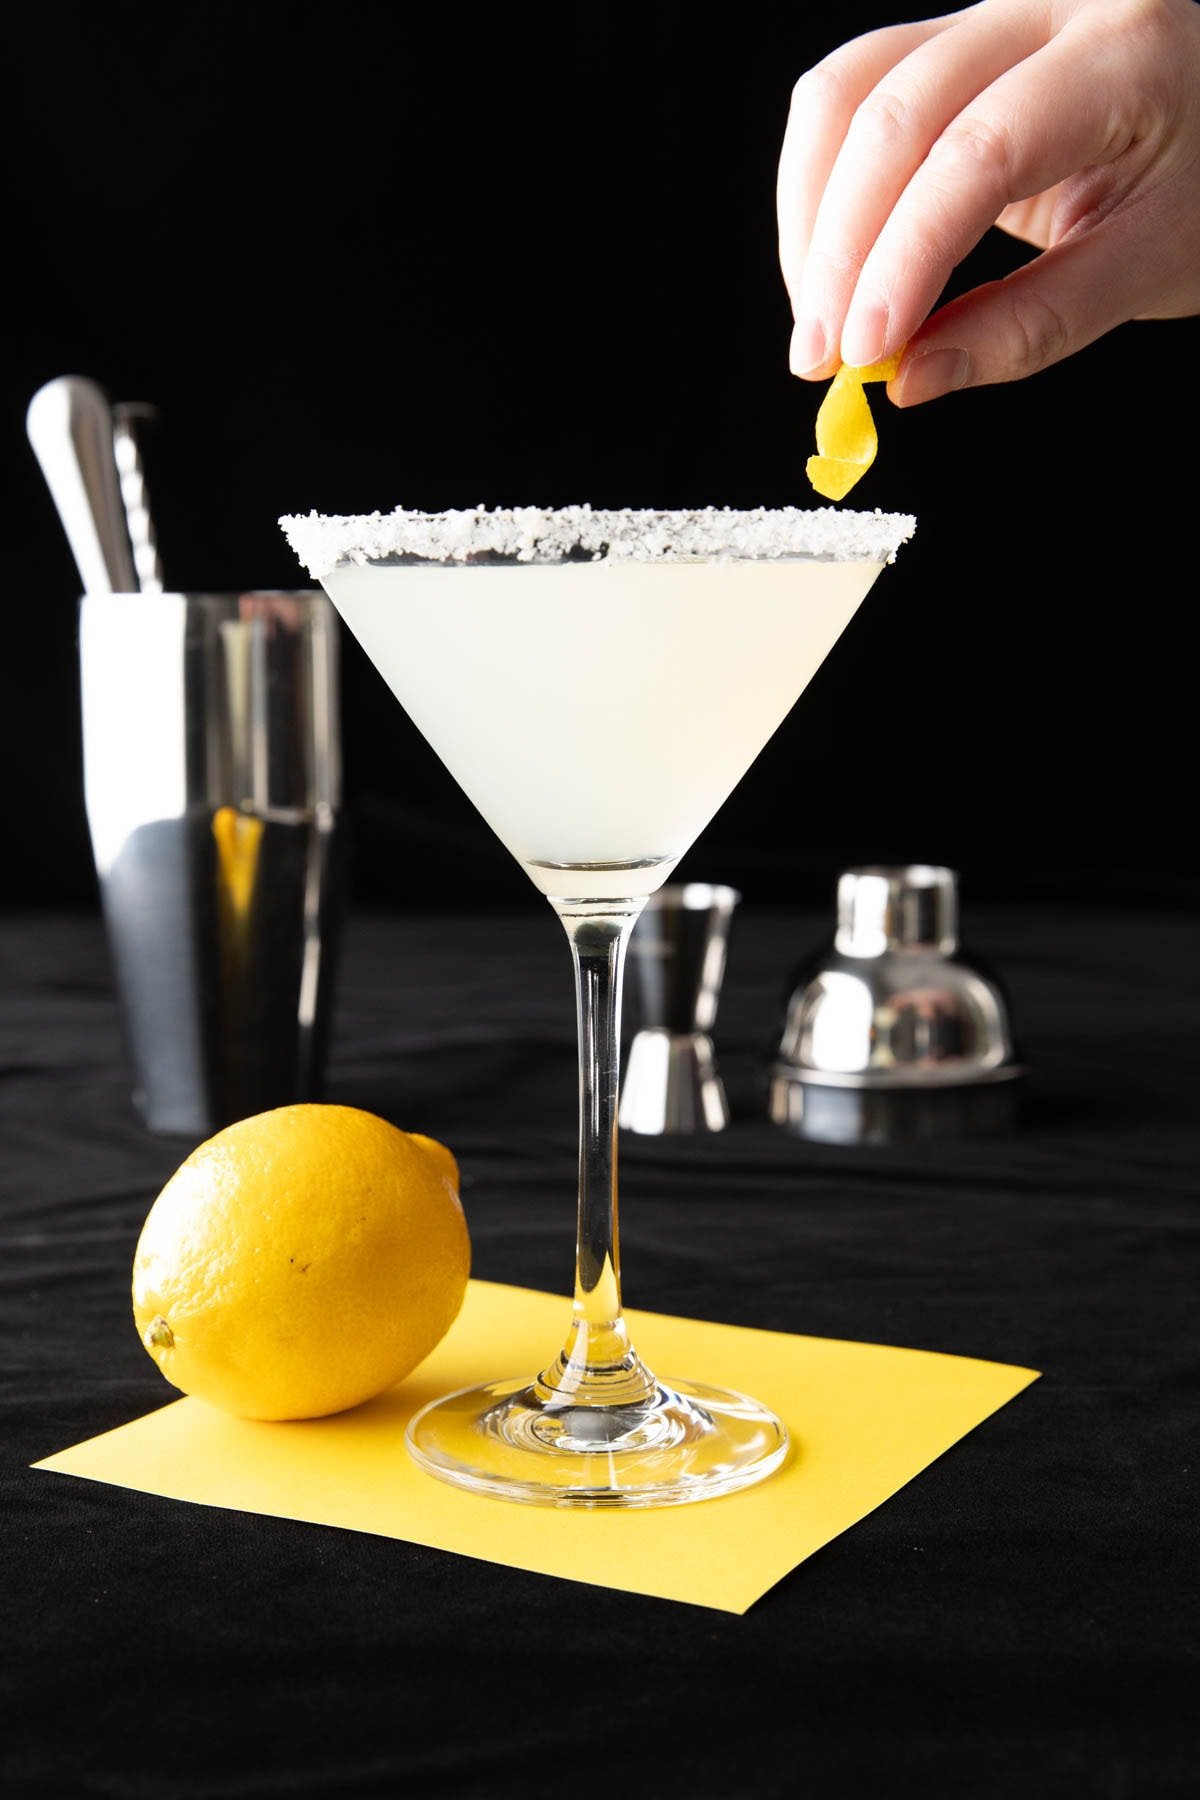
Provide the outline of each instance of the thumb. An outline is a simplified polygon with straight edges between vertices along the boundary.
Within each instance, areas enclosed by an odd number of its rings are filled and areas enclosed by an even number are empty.
[[[1020,380],[1064,359],[1136,315],[1147,293],[1155,291],[1155,276],[1147,269],[1143,243],[1135,247],[1120,241],[1122,233],[1108,229],[1106,224],[1052,248],[1001,281],[986,284],[956,298],[930,316],[907,345],[899,373],[887,389],[890,401],[901,407],[916,405],[956,389]]]

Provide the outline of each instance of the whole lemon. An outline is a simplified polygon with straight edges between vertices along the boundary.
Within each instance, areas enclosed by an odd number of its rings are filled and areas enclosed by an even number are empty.
[[[458,1194],[458,1167],[450,1151],[431,1138],[400,1131],[374,1114],[345,1106],[302,1104],[273,1109],[235,1123],[198,1146],[166,1184],[147,1215],[135,1253],[132,1286],[134,1318],[143,1343],[169,1383],[239,1416],[273,1421],[318,1417],[353,1407],[403,1378],[437,1346],[460,1310],[468,1279],[471,1242]]]

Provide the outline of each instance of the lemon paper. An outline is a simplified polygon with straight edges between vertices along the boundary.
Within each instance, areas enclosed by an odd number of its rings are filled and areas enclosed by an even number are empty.
[[[969,1358],[873,1344],[783,1334],[634,1311],[627,1316],[651,1364],[668,1375],[696,1370],[772,1404],[789,1426],[793,1446],[784,1468],[754,1489],[697,1504],[659,1509],[596,1511],[518,1505],[458,1491],[418,1470],[406,1452],[403,1432],[413,1411],[446,1392],[495,1376],[498,1348],[513,1372],[536,1367],[563,1327],[563,1296],[472,1280],[460,1316],[436,1349],[408,1378],[362,1406],[331,1417],[289,1424],[240,1419],[191,1397],[42,1460],[36,1467],[173,1499],[377,1534],[529,1571],[740,1613],[810,1555],[868,1514],[1038,1377],[1033,1370]]]

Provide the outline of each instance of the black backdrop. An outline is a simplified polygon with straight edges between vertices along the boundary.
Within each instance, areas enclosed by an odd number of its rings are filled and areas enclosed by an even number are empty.
[[[4,902],[94,904],[81,796],[73,564],[23,429],[26,403],[42,381],[70,370],[162,412],[145,454],[167,584],[186,589],[299,585],[304,578],[274,523],[280,512],[473,504],[744,505],[810,502],[803,471],[820,392],[787,374],[788,307],[776,265],[773,178],[792,79],[837,40],[904,14],[892,8],[541,7],[490,10],[365,6],[313,9],[49,5],[10,21],[6,122],[9,339],[3,370],[5,624],[0,701],[8,831]],[[733,881],[753,899],[823,901],[847,861],[928,859],[957,865],[972,897],[1192,901],[1186,790],[1192,685],[1179,638],[1194,605],[1196,321],[1132,324],[1030,383],[958,395],[907,415],[879,407],[882,453],[852,503],[917,513],[918,535],[878,586],[789,721],[681,867],[681,874]],[[355,830],[354,891],[367,903],[525,902],[529,889],[349,640],[344,661],[347,800]],[[994,233],[956,276],[955,288],[1011,269],[1025,252]]]

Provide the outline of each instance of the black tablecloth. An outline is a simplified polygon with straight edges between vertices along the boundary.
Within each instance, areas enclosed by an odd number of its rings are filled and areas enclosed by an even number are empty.
[[[716,1041],[735,1116],[726,1134],[682,1140],[622,1137],[622,1241],[627,1304],[769,1328],[913,1346],[1034,1366],[1045,1375],[877,1511],[788,1576],[743,1617],[535,1576],[374,1537],[201,1508],[29,1470],[34,1461],[173,1398],[137,1341],[127,1303],[132,1252],[145,1211],[190,1144],[148,1137],[133,1119],[104,938],[92,916],[10,917],[2,922],[2,1297],[5,1707],[0,1753],[15,1796],[544,1795],[612,1789],[635,1795],[1170,1795],[1194,1792],[1195,1722],[1196,942],[1189,917],[1006,910],[976,916],[972,942],[1005,979],[1030,1073],[1020,1126],[1010,1135],[857,1150],[801,1143],[765,1119],[764,1073],[790,971],[823,934],[820,919],[744,906],[736,921]],[[575,1065],[568,951],[555,920],[533,903],[502,917],[355,916],[348,927],[327,1095],[444,1139],[459,1154],[478,1276],[569,1292],[573,1243]]]

